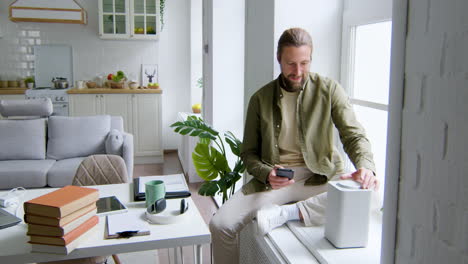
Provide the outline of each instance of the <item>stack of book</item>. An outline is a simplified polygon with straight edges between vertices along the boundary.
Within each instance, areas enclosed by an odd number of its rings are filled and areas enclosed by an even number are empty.
[[[99,220],[97,214],[96,202],[99,198],[99,194],[97,189],[75,186],[67,186],[31,200],[24,203],[25,221],[28,225],[28,230],[27,234],[30,238],[33,252],[43,252],[61,254],[68,254],[72,251],[85,239],[94,232]]]

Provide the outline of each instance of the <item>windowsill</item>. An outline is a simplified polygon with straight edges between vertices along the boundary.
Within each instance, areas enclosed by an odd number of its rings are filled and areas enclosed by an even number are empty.
[[[268,234],[268,238],[271,240],[284,259],[289,260],[293,258],[306,257],[307,254],[303,252],[300,254],[293,248],[280,245],[291,244],[293,240],[297,240],[321,263],[372,263],[380,263],[381,243],[382,217],[382,212],[372,212],[370,220],[369,236],[368,245],[364,248],[356,248],[336,249],[324,236],[324,226],[305,227],[300,221],[291,221],[285,226],[274,230]],[[294,236],[285,237],[286,233],[294,234]]]

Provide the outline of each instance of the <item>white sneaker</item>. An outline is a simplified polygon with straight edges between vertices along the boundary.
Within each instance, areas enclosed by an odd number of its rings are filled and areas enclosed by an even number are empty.
[[[257,231],[259,235],[264,236],[272,230],[286,223],[288,218],[279,205],[269,205],[260,209],[257,213],[256,217],[258,226]]]

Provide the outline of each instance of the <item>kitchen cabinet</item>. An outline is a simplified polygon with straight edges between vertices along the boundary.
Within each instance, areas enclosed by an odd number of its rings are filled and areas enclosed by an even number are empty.
[[[9,95],[5,94],[0,94],[0,100],[21,100],[25,99],[25,95],[23,94],[13,94]],[[0,114],[0,120],[5,118],[3,118]]]
[[[145,39],[153,40],[158,38],[160,29],[159,0],[99,0],[99,34],[102,39],[136,39],[140,40]]]
[[[161,105],[161,94],[69,94],[69,110],[71,116],[107,115],[118,116],[122,116],[124,120],[124,130],[134,135],[135,159],[135,164],[154,163],[163,162],[162,135],[161,124],[162,120]]]

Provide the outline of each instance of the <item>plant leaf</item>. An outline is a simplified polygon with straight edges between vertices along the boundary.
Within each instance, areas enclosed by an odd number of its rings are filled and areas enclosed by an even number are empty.
[[[234,172],[243,173],[245,170],[245,166],[242,160],[240,159],[236,162],[235,166],[233,170]]]
[[[197,173],[200,177],[206,181],[210,181],[216,179],[220,173],[230,171],[226,158],[217,150],[215,148],[206,144],[198,143],[197,144],[192,155],[192,159]]]
[[[232,171],[234,172],[229,172],[221,176],[220,181],[219,179],[218,184],[221,190],[226,190],[232,186],[236,182],[241,178],[241,175],[239,173]]]
[[[208,125],[202,119],[195,116],[188,116],[186,121],[180,121],[173,123],[170,127],[174,128],[174,132],[184,135],[197,136],[201,138],[208,138],[215,141],[219,133]]]
[[[183,128],[180,132],[179,130],[179,134],[183,135],[187,135],[189,133],[194,129],[190,127],[185,127],[187,128]]]
[[[210,138],[201,138],[200,136],[199,141],[199,143],[203,144],[208,145],[210,144],[211,140]]]
[[[201,195],[206,196],[213,196],[219,191],[219,187],[218,186],[217,181],[206,181],[201,185],[199,191],[197,192]]]
[[[233,154],[239,157],[240,157],[240,151],[242,143],[239,139],[236,138],[232,132],[228,131],[223,135],[225,135],[225,139],[226,141],[229,145]]]

